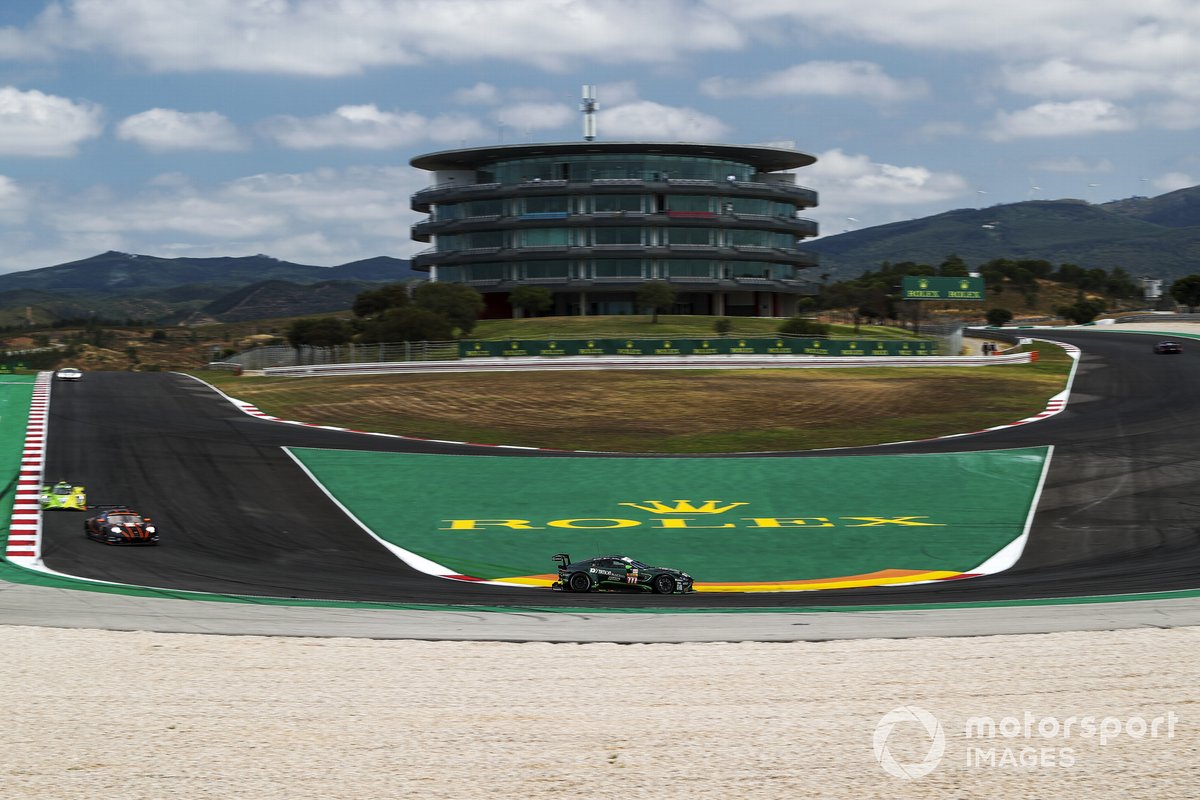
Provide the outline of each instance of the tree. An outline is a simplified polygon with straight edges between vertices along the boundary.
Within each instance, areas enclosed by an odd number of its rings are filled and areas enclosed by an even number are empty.
[[[470,334],[486,305],[482,296],[477,290],[463,284],[435,282],[419,285],[413,294],[413,300],[416,306],[443,316],[465,336]]]
[[[353,306],[353,313],[359,317],[366,317],[375,316],[390,308],[406,307],[410,302],[407,285],[398,283],[360,292],[356,297]]]
[[[814,335],[823,336],[828,334],[829,325],[800,316],[794,316],[782,322],[778,330],[782,334],[800,336],[809,336]]]
[[[969,274],[969,269],[966,263],[961,257],[956,254],[950,254],[942,263],[939,267],[938,274],[942,276],[953,277],[967,277]]]
[[[1061,306],[1056,309],[1056,314],[1070,320],[1076,324],[1085,324],[1090,322],[1106,308],[1104,301],[1096,299],[1079,299],[1071,306]]]
[[[453,324],[444,316],[424,308],[408,306],[403,308],[395,308],[385,311],[375,319],[368,322],[359,340],[365,343],[411,341],[443,341],[453,338]]]
[[[1200,274],[1191,274],[1173,282],[1169,291],[1170,295],[1178,302],[1188,307],[1188,313],[1194,313],[1196,305],[1200,305]]]
[[[350,341],[351,333],[351,327],[345,321],[332,317],[299,319],[292,322],[287,335],[289,343],[294,347],[306,346],[326,347],[344,344]]]
[[[1012,320],[1014,316],[1013,312],[1004,308],[994,308],[986,311],[986,318],[989,325],[996,327],[1001,327]]]
[[[553,308],[554,302],[553,295],[546,287],[523,285],[515,288],[509,295],[509,301],[512,306],[520,310],[527,316],[535,316],[546,312]]]
[[[671,310],[674,306],[676,298],[676,291],[674,287],[663,281],[651,281],[643,284],[638,290],[636,296],[636,302],[639,307],[648,308],[652,311],[652,323],[657,323],[659,312]]]

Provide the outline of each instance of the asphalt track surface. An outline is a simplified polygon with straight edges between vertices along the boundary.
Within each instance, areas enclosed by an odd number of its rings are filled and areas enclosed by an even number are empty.
[[[415,604],[648,609],[792,608],[1070,597],[1200,588],[1200,414],[1200,352],[1190,347],[1177,357],[1152,355],[1153,337],[1124,334],[1037,331],[1036,336],[1077,344],[1083,351],[1067,410],[1042,422],[960,438],[916,444],[772,455],[809,458],[863,454],[956,452],[1054,444],[1056,449],[1023,557],[1013,569],[993,576],[922,586],[762,594],[705,593],[680,596],[553,593],[544,589],[476,585],[429,576],[409,568],[363,532],[317,489],[281,448],[285,446],[513,457],[527,452],[379,437],[270,422],[246,415],[209,388],[186,376],[158,373],[89,373],[79,384],[56,382],[52,391],[45,477],[85,483],[91,503],[128,503],[153,516],[164,537],[160,548],[105,547],[82,536],[82,514],[44,514],[43,560],[48,568],[74,576],[159,588],[255,596]],[[562,454],[566,457],[628,457]]]

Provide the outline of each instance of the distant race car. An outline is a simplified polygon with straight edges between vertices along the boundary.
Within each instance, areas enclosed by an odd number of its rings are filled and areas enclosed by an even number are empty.
[[[1182,347],[1180,343],[1173,341],[1160,341],[1154,345],[1154,352],[1157,354],[1182,354]]]
[[[77,381],[81,380],[83,374],[81,369],[73,367],[65,367],[57,370],[56,375],[57,380],[64,381]]]
[[[568,592],[611,591],[637,591],[661,594],[685,593],[693,591],[693,580],[691,576],[677,569],[650,566],[626,556],[616,555],[598,557],[573,563],[568,554],[557,554],[553,559],[559,563],[558,575],[560,579],[552,584],[552,588]]]
[[[86,491],[84,486],[75,485],[68,481],[60,481],[52,485],[42,485],[41,490],[41,509],[66,509],[83,511],[87,509],[86,498]]]
[[[84,521],[84,532],[87,537],[106,544],[119,545],[158,545],[159,536],[155,526],[149,517],[144,517],[127,506],[119,505],[101,506],[100,513]]]

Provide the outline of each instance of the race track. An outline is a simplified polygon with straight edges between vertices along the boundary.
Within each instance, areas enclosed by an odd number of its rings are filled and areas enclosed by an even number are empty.
[[[1011,570],[991,577],[910,587],[767,594],[699,594],[667,597],[613,594],[565,595],[542,589],[470,585],[413,571],[365,533],[320,491],[281,448],[285,446],[495,456],[496,449],[386,438],[270,422],[246,415],[203,384],[181,375],[153,373],[90,373],[78,384],[55,383],[52,394],[45,477],[86,482],[91,503],[126,502],[153,514],[164,533],[164,546],[131,550],[101,546],[81,536],[82,514],[44,514],[43,558],[47,568],[70,575],[136,585],[227,594],[401,603],[539,607],[767,608],[925,603],[1103,595],[1200,587],[1200,540],[1196,520],[1200,459],[1194,446],[1200,426],[1195,410],[1200,391],[1199,354],[1189,347],[1182,356],[1152,356],[1152,337],[1108,333],[1038,331],[1038,336],[1077,344],[1084,350],[1067,410],[1043,422],[945,441],[819,453],[774,454],[784,458],[820,458],[830,455],[950,452],[1055,445],[1055,453],[1022,560]],[[622,458],[561,454],[565,457]]]

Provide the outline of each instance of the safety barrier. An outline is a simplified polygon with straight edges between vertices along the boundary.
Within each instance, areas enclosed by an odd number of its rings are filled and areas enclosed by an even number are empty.
[[[826,368],[913,367],[948,366],[987,366],[1028,363],[1035,359],[1033,351],[985,356],[871,357],[836,356],[832,357],[802,356],[689,356],[676,358],[664,356],[484,358],[438,362],[402,362],[366,364],[313,365],[269,368],[262,371],[267,376],[293,377],[327,375],[398,374],[500,371],[602,370],[707,369]]]

